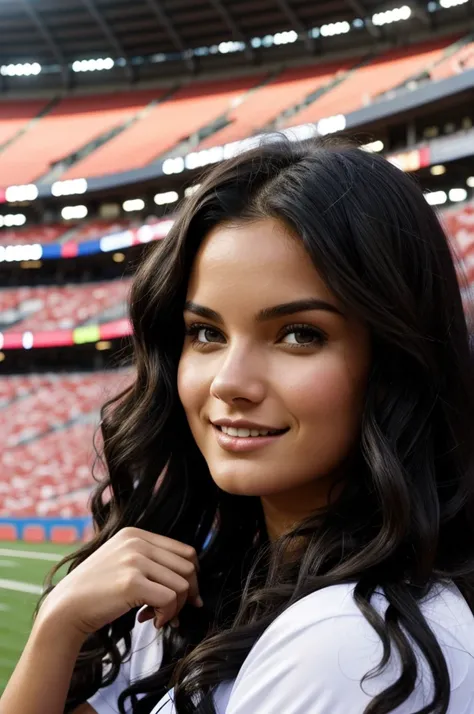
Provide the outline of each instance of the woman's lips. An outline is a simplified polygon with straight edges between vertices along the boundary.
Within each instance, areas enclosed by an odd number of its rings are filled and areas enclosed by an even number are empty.
[[[274,443],[288,432],[288,430],[281,431],[280,433],[263,436],[232,436],[223,432],[218,426],[213,425],[214,430],[218,444],[226,451],[235,452],[248,452],[259,449]]]

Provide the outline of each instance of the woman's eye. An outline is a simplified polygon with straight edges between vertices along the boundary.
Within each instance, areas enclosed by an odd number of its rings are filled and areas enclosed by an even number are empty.
[[[319,346],[325,342],[325,337],[318,331],[307,328],[301,328],[297,329],[288,330],[281,340],[283,344],[298,346]]]
[[[190,325],[186,330],[186,334],[192,338],[192,343],[202,345],[214,343],[221,343],[225,341],[222,335],[219,331],[207,326],[195,324],[196,325]]]
[[[200,328],[196,334],[196,341],[204,343],[221,342],[223,341],[222,336],[219,332],[213,329],[209,328]]]

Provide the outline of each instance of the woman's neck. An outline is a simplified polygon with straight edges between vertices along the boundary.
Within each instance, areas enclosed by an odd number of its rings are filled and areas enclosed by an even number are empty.
[[[287,533],[309,516],[323,509],[327,506],[331,486],[333,485],[334,477],[329,480],[323,477],[292,490],[261,497],[262,506],[268,537],[272,542]]]

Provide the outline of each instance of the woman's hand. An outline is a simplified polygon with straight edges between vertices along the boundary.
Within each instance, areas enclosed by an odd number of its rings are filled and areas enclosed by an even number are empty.
[[[47,597],[40,609],[38,618],[57,618],[85,636],[112,622],[133,608],[147,606],[138,615],[140,622],[155,617],[155,626],[159,628],[169,621],[174,621],[187,601],[199,608],[203,604],[199,594],[197,578],[198,561],[195,549],[175,540],[129,526],[119,532],[64,578]]]

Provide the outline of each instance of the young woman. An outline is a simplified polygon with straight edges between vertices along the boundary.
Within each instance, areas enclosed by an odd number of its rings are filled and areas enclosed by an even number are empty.
[[[474,712],[474,552],[473,387],[467,330],[453,261],[442,227],[414,181],[382,158],[345,145],[299,145],[273,140],[213,169],[194,196],[186,200],[169,236],[153,249],[137,273],[131,298],[136,374],[134,384],[103,410],[102,430],[108,475],[92,499],[97,536],[72,557],[70,573],[49,593],[40,608],[28,644],[0,703],[0,714],[110,714],[114,712],[185,714],[468,714]]]

